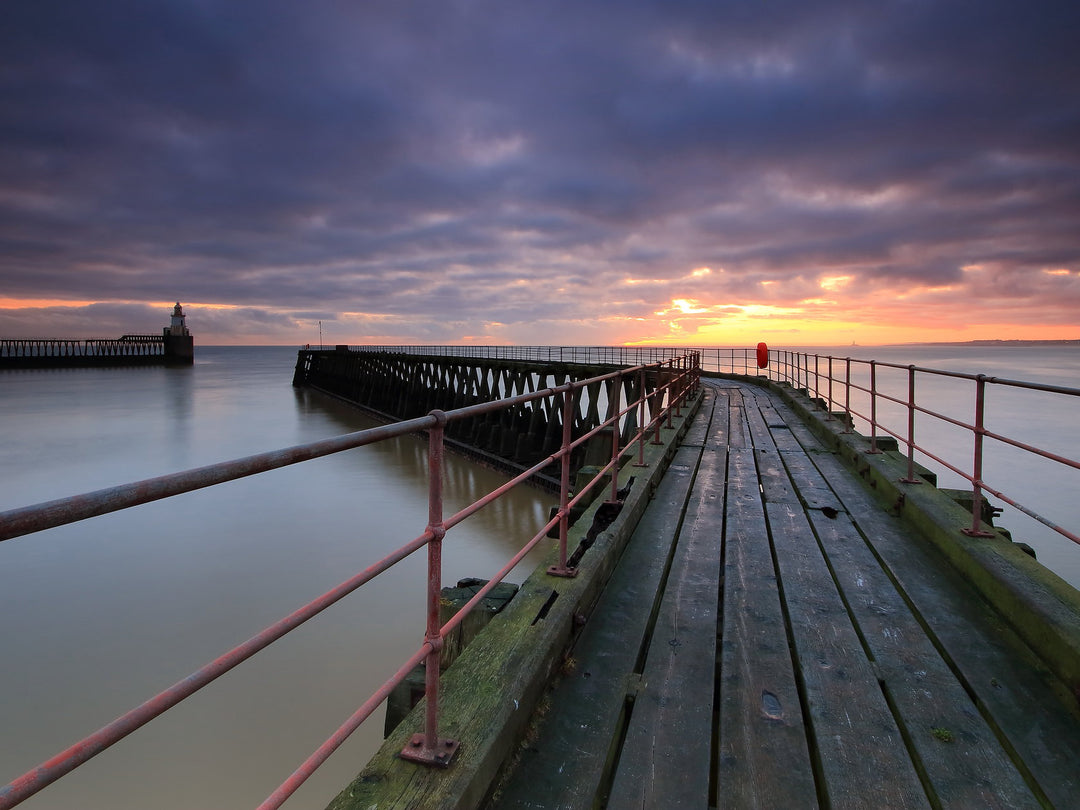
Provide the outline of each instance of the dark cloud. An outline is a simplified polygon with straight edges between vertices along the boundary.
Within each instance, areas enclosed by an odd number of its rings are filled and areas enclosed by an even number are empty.
[[[890,284],[962,286],[974,265],[994,269],[982,282],[1013,294],[1034,273],[1080,270],[1080,54],[1080,5],[1054,0],[1031,7],[1008,0],[772,2],[521,2],[457,0],[424,3],[134,0],[21,0],[0,6],[0,280],[5,298],[83,301],[190,301],[243,308],[251,328],[305,329],[311,313],[339,313],[339,328],[364,324],[365,333],[457,339],[501,323],[509,340],[561,321],[594,336],[593,320],[647,317],[690,290],[702,301],[749,304],[814,298],[824,277],[851,276],[845,289],[869,294]],[[692,270],[706,266],[725,271],[690,281]],[[1013,308],[1047,305],[1020,294]]]

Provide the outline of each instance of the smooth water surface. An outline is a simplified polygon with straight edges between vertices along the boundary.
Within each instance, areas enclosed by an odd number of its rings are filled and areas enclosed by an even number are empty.
[[[410,436],[0,544],[0,784],[11,780],[421,533],[426,523],[426,445]],[[422,643],[425,561],[421,552],[24,804],[28,808],[254,808]],[[295,348],[198,348],[194,367],[15,371],[0,373],[0,511],[370,427],[366,416],[330,397],[291,388]],[[850,349],[852,356],[1080,388],[1080,351],[1074,347],[982,347],[907,346]],[[543,523],[553,499],[528,488],[488,507],[447,536],[445,581],[493,574]],[[985,480],[1075,532],[1080,523],[1077,472],[1006,448],[988,446]],[[993,388],[987,398],[987,428],[1080,459],[1076,399]],[[355,775],[381,740],[381,710],[300,791],[286,807],[322,807]],[[1037,548],[1040,561],[1080,586],[1080,548],[1008,506],[997,522]],[[448,453],[447,513],[502,484],[503,477]],[[920,376],[918,400],[960,421],[973,419],[974,383]],[[919,415],[915,438],[933,452],[971,464],[971,434]],[[905,409],[883,403],[879,419],[906,430]],[[906,398],[906,377],[882,373],[881,384]],[[939,468],[942,486],[965,487],[962,478]],[[520,583],[535,564],[535,556],[509,578]]]
[[[5,784],[422,533],[427,521],[426,442],[410,436],[0,543],[0,782]],[[264,799],[380,685],[423,640],[426,559],[422,550],[21,806],[29,808],[252,808]],[[295,348],[198,348],[194,367],[15,371],[0,375],[4,431],[0,435],[0,511],[292,445],[373,426],[362,413],[334,399],[291,387]],[[450,531],[444,548],[445,582],[492,575],[544,524],[552,498],[531,488],[522,488]],[[382,709],[293,798],[287,807],[321,807],[353,778],[382,739]],[[504,477],[447,453],[447,514],[502,484]],[[509,579],[520,583],[536,563],[534,554]]]

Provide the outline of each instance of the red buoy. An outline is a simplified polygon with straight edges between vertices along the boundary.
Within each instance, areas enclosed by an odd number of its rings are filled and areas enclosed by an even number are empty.
[[[759,368],[766,368],[769,360],[769,353],[767,345],[764,341],[757,344],[757,363]]]

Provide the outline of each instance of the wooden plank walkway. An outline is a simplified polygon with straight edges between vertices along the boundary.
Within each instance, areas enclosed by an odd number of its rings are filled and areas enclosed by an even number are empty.
[[[1080,808],[1080,711],[1075,700],[1005,624],[937,554],[886,513],[780,400],[761,388],[728,381],[710,381],[704,406],[649,507],[520,753],[518,764],[488,803],[489,810],[579,808]]]

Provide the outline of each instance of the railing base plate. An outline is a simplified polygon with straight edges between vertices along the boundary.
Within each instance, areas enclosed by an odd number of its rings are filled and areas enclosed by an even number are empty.
[[[425,748],[425,736],[422,732],[413,735],[408,743],[400,754],[402,759],[426,765],[441,767],[448,767],[460,747],[460,741],[447,739],[439,738],[434,749]]]
[[[555,565],[548,567],[547,572],[549,575],[566,578],[573,578],[577,576],[579,568],[565,567]]]

